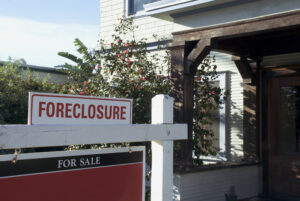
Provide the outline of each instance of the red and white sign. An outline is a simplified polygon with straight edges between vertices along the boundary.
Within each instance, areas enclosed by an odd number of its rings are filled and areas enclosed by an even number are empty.
[[[93,150],[65,151],[19,154],[16,163],[11,162],[15,155],[0,155],[0,200],[7,201],[80,201],[84,200],[93,201],[144,201],[144,184],[145,156],[144,147],[131,147],[130,153],[128,148],[120,148]]]
[[[132,99],[107,98],[88,96],[67,95],[59,94],[29,92],[28,125],[41,124],[110,124],[132,124]]]

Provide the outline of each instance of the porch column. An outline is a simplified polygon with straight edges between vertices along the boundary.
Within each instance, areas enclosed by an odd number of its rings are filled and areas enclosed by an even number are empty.
[[[188,140],[180,141],[180,152],[175,155],[175,165],[181,168],[187,167],[192,165],[192,147],[193,139],[192,141],[193,109],[193,74],[184,72],[185,67],[184,63],[186,52],[186,48],[185,41],[181,43],[173,44],[169,48],[171,51],[171,76],[172,86],[171,95],[174,99],[174,122],[179,123],[188,123]]]

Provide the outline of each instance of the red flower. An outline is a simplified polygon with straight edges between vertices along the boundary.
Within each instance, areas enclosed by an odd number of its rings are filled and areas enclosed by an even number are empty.
[[[215,91],[212,91],[211,94],[214,95],[215,95]]]
[[[124,49],[124,54],[128,54],[129,53],[129,49],[125,50]]]
[[[130,63],[125,64],[128,66],[126,67],[130,67]]]
[[[124,63],[125,59],[122,57],[121,58],[121,59]]]
[[[101,68],[100,65],[97,65],[97,68],[100,69]]]
[[[87,90],[87,88],[85,88],[84,91],[85,93]]]
[[[83,84],[86,85],[89,83],[86,81],[85,80]]]
[[[74,89],[71,88],[68,90],[72,91]]]
[[[132,41],[130,45],[133,46],[134,44]]]
[[[129,44],[127,43],[124,45],[127,47],[129,47]]]
[[[119,53],[118,56],[119,57],[123,56]]]
[[[197,79],[199,82],[201,80],[201,76],[198,76]]]
[[[85,93],[83,92],[78,93],[81,95],[85,95]]]
[[[138,89],[138,86],[136,85],[133,87],[136,89]]]
[[[130,63],[132,61],[129,59],[128,58],[127,63]]]
[[[144,81],[147,79],[144,77],[141,79]]]

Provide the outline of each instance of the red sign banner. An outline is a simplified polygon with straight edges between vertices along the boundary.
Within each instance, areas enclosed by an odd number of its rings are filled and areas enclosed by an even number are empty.
[[[71,151],[38,153],[20,154],[17,158],[17,162],[12,164],[11,160],[16,156],[12,155],[6,155],[0,156],[0,200],[11,201],[78,201],[86,200],[89,201],[144,201],[144,170],[145,166],[144,147],[132,147],[129,153],[129,148]]]

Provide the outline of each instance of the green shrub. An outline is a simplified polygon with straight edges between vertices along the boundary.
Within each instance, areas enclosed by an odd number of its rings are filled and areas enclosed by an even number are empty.
[[[53,84],[48,82],[47,79],[41,80],[36,76],[28,69],[27,70],[23,70],[18,63],[8,62],[0,66],[0,124],[27,124],[28,99],[28,91],[43,92],[59,92],[59,85]]]

